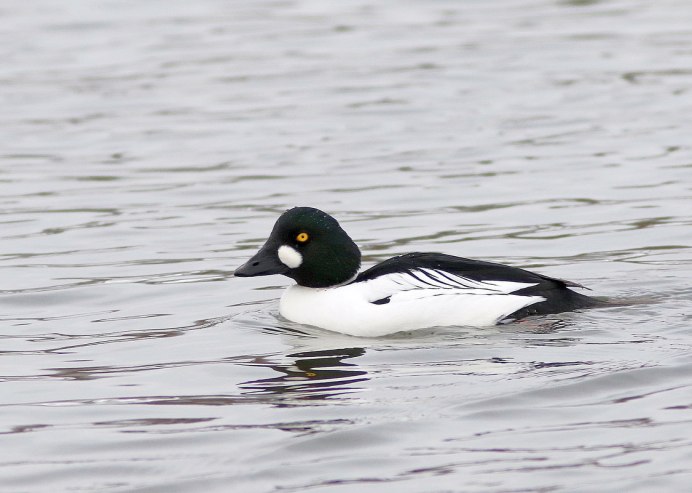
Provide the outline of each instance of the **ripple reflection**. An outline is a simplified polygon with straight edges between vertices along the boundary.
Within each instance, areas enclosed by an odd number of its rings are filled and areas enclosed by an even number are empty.
[[[243,394],[248,396],[273,395],[287,396],[299,400],[317,400],[330,398],[363,390],[357,384],[370,379],[367,372],[355,364],[344,360],[359,357],[365,354],[365,349],[360,347],[334,349],[293,353],[286,356],[292,360],[285,362],[274,362],[269,358],[261,357],[247,366],[261,366],[269,368],[281,374],[280,376],[248,381],[240,384],[240,388],[244,390]]]

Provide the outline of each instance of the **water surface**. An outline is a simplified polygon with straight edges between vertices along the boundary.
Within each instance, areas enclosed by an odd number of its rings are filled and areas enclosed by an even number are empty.
[[[41,0],[1,6],[0,127],[0,339],[0,490],[11,492],[227,492],[505,492],[688,491],[692,476],[692,229],[692,124],[692,7],[687,1],[565,1],[531,0],[329,3],[306,0],[245,2],[77,1],[58,3]],[[352,338],[290,323],[278,316],[277,300],[289,280],[277,277],[234,279],[231,272],[261,246],[278,214],[295,205],[311,205],[333,213],[362,248],[366,265],[408,251],[437,251],[517,265],[589,285],[594,294],[644,303],[533,319],[487,329],[444,328],[375,339]]]

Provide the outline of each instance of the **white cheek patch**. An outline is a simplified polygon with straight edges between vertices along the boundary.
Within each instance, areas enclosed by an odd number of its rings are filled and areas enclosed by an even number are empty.
[[[293,248],[286,245],[282,245],[278,250],[278,256],[281,262],[288,267],[293,269],[299,267],[302,263],[303,259],[301,254]]]

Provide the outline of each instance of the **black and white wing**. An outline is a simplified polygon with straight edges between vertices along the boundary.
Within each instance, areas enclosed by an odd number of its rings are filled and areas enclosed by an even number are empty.
[[[472,260],[438,253],[412,253],[389,259],[361,273],[354,282],[363,283],[367,288],[368,301],[374,304],[385,304],[398,299],[406,300],[440,295],[491,296],[505,297],[509,295],[527,297],[527,307],[522,315],[545,313],[554,313],[592,305],[597,301],[572,291],[567,286],[582,287],[576,284],[513,267],[495,263]]]

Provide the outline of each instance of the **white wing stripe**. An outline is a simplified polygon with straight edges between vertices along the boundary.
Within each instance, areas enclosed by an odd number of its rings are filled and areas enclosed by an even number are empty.
[[[536,283],[525,283],[506,281],[479,281],[441,270],[424,268],[409,271],[387,274],[363,283],[369,287],[368,300],[373,301],[402,292],[417,290],[421,290],[420,296],[434,296],[446,294],[500,295],[507,295],[516,291],[536,285]]]

